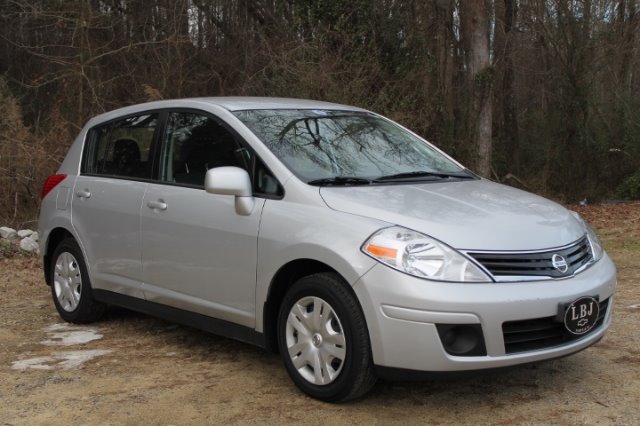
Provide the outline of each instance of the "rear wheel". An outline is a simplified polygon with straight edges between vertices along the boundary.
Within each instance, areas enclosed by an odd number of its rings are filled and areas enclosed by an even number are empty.
[[[278,345],[287,370],[292,379],[300,389],[312,397],[326,401],[344,401],[356,398],[367,392],[375,383],[368,332],[362,311],[357,300],[340,277],[331,273],[321,273],[302,278],[293,285],[286,294],[280,309],[278,324]]]
[[[93,299],[90,281],[80,248],[74,239],[66,239],[59,244],[54,251],[52,258],[50,270],[52,298],[59,314],[66,321],[78,323],[88,323],[98,320],[104,313],[106,306]]]

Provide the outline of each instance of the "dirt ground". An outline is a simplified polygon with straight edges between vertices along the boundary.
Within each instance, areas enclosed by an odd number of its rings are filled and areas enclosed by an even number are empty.
[[[562,359],[495,372],[414,383],[379,382],[366,397],[347,404],[327,404],[308,398],[297,390],[287,376],[279,358],[258,348],[123,310],[111,310],[105,320],[90,326],[64,325],[57,315],[44,282],[37,258],[17,254],[0,258],[0,425],[37,424],[97,425],[104,424],[350,424],[640,424],[640,267],[636,259],[640,256],[640,204],[577,208],[598,230],[619,271],[619,283],[614,305],[614,325],[600,343],[578,354]]]

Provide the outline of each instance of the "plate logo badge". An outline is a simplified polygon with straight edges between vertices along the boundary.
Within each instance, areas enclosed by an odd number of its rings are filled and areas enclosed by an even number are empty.
[[[573,334],[580,335],[587,333],[596,325],[599,315],[599,301],[593,297],[586,296],[578,299],[571,303],[565,311],[564,322],[566,329]]]
[[[554,254],[552,257],[551,262],[552,260],[552,265],[558,272],[562,273],[566,273],[568,270],[569,266],[565,258],[562,256],[558,254]]]

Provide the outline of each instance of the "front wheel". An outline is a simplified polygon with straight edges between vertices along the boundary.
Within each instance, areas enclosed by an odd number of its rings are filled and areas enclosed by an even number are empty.
[[[375,383],[368,332],[361,308],[355,297],[341,278],[335,274],[327,273],[320,273],[302,278],[293,285],[286,294],[280,309],[278,321],[278,344],[286,368],[291,378],[302,391],[315,398],[327,401],[344,401],[356,398],[367,392]]]
[[[66,239],[59,244],[54,251],[52,258],[50,270],[52,298],[59,314],[65,321],[77,323],[87,323],[96,321],[101,317],[106,309],[105,305],[93,299],[91,285],[80,247],[74,239]]]

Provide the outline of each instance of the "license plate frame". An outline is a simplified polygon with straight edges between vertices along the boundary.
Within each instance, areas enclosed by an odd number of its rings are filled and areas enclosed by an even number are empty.
[[[598,323],[600,306],[598,296],[581,296],[561,308],[562,321],[567,331],[574,335],[584,335],[591,331]]]

